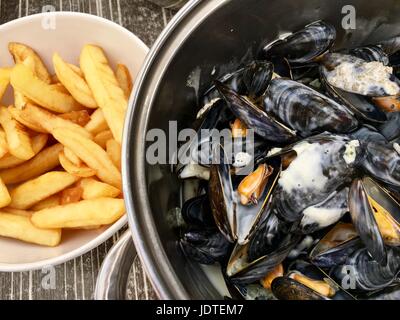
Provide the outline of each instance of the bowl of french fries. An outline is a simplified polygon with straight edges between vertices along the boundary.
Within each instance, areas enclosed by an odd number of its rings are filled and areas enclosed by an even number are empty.
[[[19,271],[36,269],[59,264],[82,254],[99,245],[126,224],[125,206],[122,191],[121,164],[121,148],[125,114],[128,108],[133,83],[149,50],[136,36],[118,25],[104,19],[80,13],[44,13],[19,19],[0,26],[0,271]]]

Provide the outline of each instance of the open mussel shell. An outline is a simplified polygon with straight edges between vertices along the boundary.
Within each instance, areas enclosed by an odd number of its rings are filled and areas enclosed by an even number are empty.
[[[363,246],[362,242],[358,237],[357,233],[352,224],[339,222],[317,243],[310,253],[309,258],[312,263],[318,267],[330,269],[332,267],[338,264],[344,264],[348,256],[353,252]]]
[[[283,300],[350,300],[355,298],[347,292],[328,275],[316,266],[305,261],[297,260],[289,268],[288,272],[285,276],[274,279],[271,286],[272,291],[276,298]]]
[[[335,101],[313,89],[298,82],[292,80],[281,78],[277,78],[272,81],[264,97],[264,108],[266,112],[288,126],[292,129],[297,131],[299,136],[306,137],[326,131],[334,133],[345,133],[350,132],[357,128],[358,122],[351,111],[339,104]]]
[[[375,61],[369,62],[352,55],[337,53],[328,53],[321,58],[320,62],[322,66],[321,71],[322,75],[330,85],[345,91],[365,96],[376,97],[394,96],[400,94],[400,81],[394,76],[390,67],[385,66],[381,63]]]
[[[236,232],[237,228],[236,223],[236,212],[235,208],[236,202],[234,195],[230,170],[229,160],[222,146],[217,144],[213,150],[213,163],[211,166],[209,186],[209,196],[211,209],[217,226],[221,232],[230,242],[234,242],[236,239]]]
[[[269,201],[280,175],[282,169],[280,159],[277,158],[269,160],[267,165],[271,167],[273,171],[271,175],[270,175],[262,193],[257,203],[258,204],[246,206],[240,203],[236,204],[237,234],[237,240],[240,245],[247,243],[256,230],[258,226],[260,220],[265,213],[266,213]]]
[[[235,116],[245,123],[246,127],[253,130],[257,134],[266,140],[278,143],[282,143],[292,141],[296,138],[296,133],[264,112],[248,99],[238,94],[226,86],[219,82],[214,83],[226,101],[229,107]]]
[[[263,50],[262,55],[269,59],[272,57],[286,57],[290,63],[296,63],[301,64],[309,62],[319,57],[329,50],[336,38],[336,31],[334,27],[328,23],[323,21],[317,21],[308,25],[302,29],[284,38],[267,45]]]
[[[385,113],[365,96],[360,95],[342,90],[329,84],[322,73],[321,80],[328,94],[333,98],[354,112],[356,116],[360,119],[368,122],[382,124],[388,119]]]
[[[358,179],[353,182],[352,189],[350,196],[350,210],[353,222],[363,242],[374,259],[383,265],[387,263],[387,251],[384,245],[396,246],[400,246],[400,205],[390,193],[370,178],[363,178],[362,180]]]
[[[374,291],[386,288],[396,280],[400,269],[400,253],[398,248],[388,248],[387,253],[387,263],[383,265],[373,259],[365,247],[354,252],[349,256],[344,265],[339,265],[331,270],[330,274],[334,279],[348,290],[353,292]]]
[[[275,239],[267,243],[265,242],[259,243],[260,246],[266,246],[259,251],[264,255],[253,260],[249,254],[250,246],[257,244],[251,241],[245,245],[237,245],[233,251],[229,260],[226,272],[232,283],[239,285],[250,284],[263,278],[278,265],[282,263],[292,249],[299,241],[301,237],[300,235],[288,234],[285,235],[281,234],[278,235],[274,233],[280,232],[279,230],[260,228],[256,230],[255,238],[258,233],[267,237],[270,232]],[[262,222],[268,224],[268,219],[276,219],[271,217]]]

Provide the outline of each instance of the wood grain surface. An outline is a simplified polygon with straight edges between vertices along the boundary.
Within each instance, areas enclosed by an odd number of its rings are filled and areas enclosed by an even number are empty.
[[[172,11],[161,8],[145,0],[0,0],[0,24],[25,16],[42,12],[44,6],[52,5],[59,11],[71,11],[88,13],[109,19],[122,25],[134,33],[150,47],[173,15]],[[93,299],[93,295],[98,271],[107,252],[118,239],[121,231],[99,247],[78,258],[56,267],[55,278],[55,285],[52,289],[42,284],[45,280],[46,272],[36,271],[17,273],[0,273],[0,300],[70,299],[80,300]],[[150,284],[141,265],[140,261],[137,256],[132,268],[128,287],[127,298],[132,299],[156,299],[157,297]]]

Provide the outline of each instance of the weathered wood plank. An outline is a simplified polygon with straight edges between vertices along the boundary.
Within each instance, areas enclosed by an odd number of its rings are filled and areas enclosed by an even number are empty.
[[[54,272],[54,284],[49,282],[47,276],[49,271],[45,270],[17,273],[0,273],[0,299],[13,300],[24,299],[92,299],[98,272],[102,262],[108,252],[124,230],[123,230],[103,244],[83,256],[55,267]],[[0,0],[0,24],[25,16],[42,12],[44,7],[51,5],[58,11],[71,11],[88,13],[104,17],[122,25],[137,35],[149,46],[153,44],[159,34],[173,16],[174,11],[163,9],[145,0]],[[127,299],[153,299],[157,298],[137,256],[132,269],[128,286]]]

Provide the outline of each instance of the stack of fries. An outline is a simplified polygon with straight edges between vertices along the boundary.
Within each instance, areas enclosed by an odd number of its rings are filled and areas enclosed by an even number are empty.
[[[15,104],[7,106],[0,104],[0,236],[8,237],[45,246],[56,246],[61,242],[62,228],[91,229],[114,223],[126,212],[121,192],[121,144],[124,119],[132,86],[132,79],[126,66],[120,63],[114,72],[110,66],[103,50],[96,45],[87,45],[82,49],[79,67],[64,61],[58,53],[53,54],[54,75],[50,74],[39,55],[32,48],[20,43],[9,43],[9,50],[15,61],[15,66],[0,68],[0,102],[8,88],[12,86]]]

